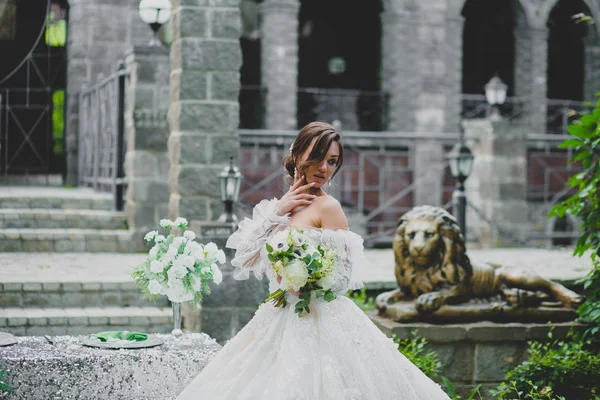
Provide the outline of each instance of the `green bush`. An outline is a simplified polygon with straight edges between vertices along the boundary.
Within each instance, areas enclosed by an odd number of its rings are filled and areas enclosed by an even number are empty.
[[[373,297],[367,297],[366,291],[366,287],[364,287],[359,291],[353,291],[351,290],[347,292],[347,296],[360,308],[364,311],[369,311],[375,308],[374,301]]]
[[[436,379],[438,377],[443,366],[438,354],[434,351],[426,348],[428,343],[426,339],[419,336],[417,331],[411,331],[411,338],[400,339],[395,335],[392,336],[394,341],[397,345],[399,350],[407,359],[418,367],[425,374],[432,379]]]
[[[575,399],[580,400],[597,399],[600,394],[600,355],[589,347],[589,343],[581,340],[565,340],[544,343],[536,342],[529,342],[529,350],[530,359],[507,372],[506,379],[510,384],[502,383],[494,392],[498,399]]]

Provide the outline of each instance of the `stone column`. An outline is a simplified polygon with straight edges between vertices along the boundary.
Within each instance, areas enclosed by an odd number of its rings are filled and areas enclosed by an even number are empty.
[[[466,197],[477,209],[476,211],[467,205],[467,230],[474,233],[467,236],[478,238],[480,246],[486,248],[519,245],[512,238],[523,240],[528,226],[526,191],[527,151],[525,137],[525,127],[504,121],[493,122],[488,119],[463,121],[466,137],[475,141],[471,147],[475,156],[473,171],[466,183]],[[500,234],[498,228],[507,234]]]
[[[516,30],[515,57],[515,92],[516,96],[525,98],[525,111],[522,118],[523,122],[527,124],[536,132],[545,134],[546,126],[547,100],[547,63],[548,41],[548,33],[547,29],[537,29],[522,27]]]
[[[116,72],[119,61],[124,59],[124,52],[133,45],[142,45],[148,43],[151,37],[151,29],[141,21],[138,12],[138,6],[139,2],[107,0],[69,0],[69,6],[67,56],[66,140],[67,184],[77,185],[78,163],[78,132],[79,128],[78,107],[79,92],[83,84],[91,84],[97,79],[99,75],[108,76]]]
[[[413,131],[415,127],[415,104],[420,88],[418,57],[419,51],[419,44],[417,38],[417,32],[419,21],[415,13],[400,11],[391,7],[382,13],[381,17],[382,27],[382,80],[381,89],[389,95],[388,104],[388,125],[386,129],[390,131]]]
[[[584,75],[585,79],[584,84],[584,100],[593,102],[594,104],[597,99],[596,94],[600,89],[600,44],[598,39],[590,40],[585,42],[585,71]]]
[[[126,59],[127,67],[131,74],[127,91],[126,128],[126,139],[127,147],[125,161],[125,170],[128,181],[126,200],[126,208],[129,229],[135,232],[137,251],[148,250],[142,238],[145,232],[155,229],[159,220],[169,215],[169,198],[168,175],[170,165],[166,149],[169,133],[166,116],[169,105],[169,50],[165,47],[136,46],[127,53]]]
[[[266,88],[265,125],[266,129],[297,129],[297,96],[298,54],[298,16],[300,5],[298,0],[264,0],[260,7],[262,20],[261,25],[261,50],[262,84]]]
[[[221,214],[223,206],[219,196],[218,175],[229,162],[230,157],[237,158],[238,140],[235,134],[239,121],[238,95],[240,86],[239,79],[239,69],[241,65],[241,49],[239,43],[241,24],[238,0],[214,0],[210,2],[186,0],[173,1],[171,28],[172,43],[170,53],[171,69],[169,121],[170,133],[168,145],[170,163],[169,180],[170,201],[169,214],[172,218],[180,216],[191,220],[210,221],[215,219]]]

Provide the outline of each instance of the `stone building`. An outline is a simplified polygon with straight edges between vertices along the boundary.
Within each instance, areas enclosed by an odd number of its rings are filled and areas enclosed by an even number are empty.
[[[93,94],[81,95],[116,73],[119,62],[125,63],[127,103],[124,115],[127,143],[123,172],[129,185],[127,198],[129,226],[145,227],[159,215],[184,212],[194,219],[215,219],[219,210],[216,175],[230,155],[237,157],[247,179],[245,201],[252,204],[258,196],[277,192],[278,185],[261,185],[269,168],[275,168],[291,132],[310,120],[321,119],[340,124],[345,132],[370,132],[354,135],[369,142],[355,145],[394,153],[383,161],[387,169],[382,172],[377,160],[356,161],[355,169],[369,171],[366,177],[350,173],[340,178],[339,190],[350,213],[369,220],[378,216],[392,224],[400,211],[416,204],[445,204],[450,198],[452,181],[443,168],[427,180],[416,181],[439,163],[467,119],[486,118],[490,109],[485,100],[483,86],[496,74],[508,85],[508,98],[500,110],[513,129],[540,134],[564,133],[570,110],[579,110],[600,87],[600,55],[599,24],[580,23],[579,13],[600,20],[598,0],[384,0],[367,2],[356,0],[174,0],[171,22],[160,31],[166,48],[159,50],[145,47],[151,34],[138,15],[138,0],[49,0],[33,6],[14,0],[1,0],[0,5],[0,50],[8,55],[0,67],[2,102],[0,168],[6,182],[13,176],[45,174],[70,185],[87,184],[85,170],[96,160],[84,151],[94,132],[108,131],[98,117],[108,114],[118,97],[103,88],[105,107],[90,108]],[[352,187],[387,174],[406,180],[378,190]],[[402,200],[396,210],[384,210],[405,184],[413,184],[409,200]],[[50,28],[60,22],[67,27],[63,43],[49,40]],[[556,184],[527,179],[524,185],[549,187]],[[545,153],[551,154],[556,144],[544,138]],[[528,152],[521,161],[529,167],[536,159]],[[272,136],[253,136],[256,129],[271,130]],[[390,137],[404,137],[403,143],[389,144]],[[62,103],[52,96],[61,90]],[[508,194],[522,196],[521,188]],[[201,149],[200,156],[189,149]]]

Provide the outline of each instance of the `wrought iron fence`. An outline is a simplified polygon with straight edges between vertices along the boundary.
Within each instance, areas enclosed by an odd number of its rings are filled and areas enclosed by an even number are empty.
[[[552,99],[547,99],[547,106],[546,132],[553,134],[566,134],[569,124],[580,116],[580,112],[588,109],[584,102],[579,101]]]
[[[490,116],[492,109],[486,99],[485,95],[469,94],[462,94],[461,97],[462,106],[461,117],[465,119],[486,118]],[[522,118],[524,116],[525,108],[525,99],[518,97],[507,97],[505,103],[499,106],[499,110],[503,118],[512,121]]]
[[[79,175],[79,185],[92,187],[96,190],[101,191],[112,192],[115,199],[115,207],[118,211],[123,209],[123,193],[125,182],[124,174],[125,128],[124,118],[126,87],[129,73],[122,64],[116,73],[108,77],[99,79],[93,87],[81,89],[79,103],[79,163],[78,167]]]

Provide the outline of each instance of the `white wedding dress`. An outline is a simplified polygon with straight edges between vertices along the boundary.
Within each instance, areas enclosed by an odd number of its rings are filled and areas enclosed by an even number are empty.
[[[179,396],[178,400],[382,400],[394,399],[427,400],[450,399],[439,387],[401,354],[391,339],[385,336],[353,302],[344,295],[348,289],[360,288],[362,284],[357,278],[357,270],[365,264],[362,238],[349,231],[312,228],[302,228],[316,243],[321,242],[339,249],[334,288],[337,298],[329,303],[319,299],[311,299],[311,312],[298,317],[293,306],[298,298],[288,294],[288,307],[276,309],[271,302],[262,304],[251,321],[233,338],[229,340],[216,356]],[[234,279],[247,279],[251,270],[258,279],[267,274],[270,278],[270,288],[272,292],[279,287],[266,259],[265,241],[275,233],[289,227],[289,217],[275,214],[275,200],[265,200],[255,207],[252,220],[248,219],[240,223],[239,230],[228,239],[227,246],[237,250],[232,264],[235,268]]]

